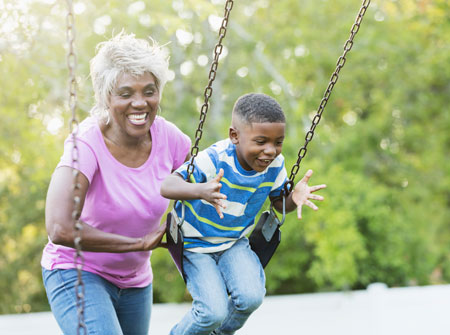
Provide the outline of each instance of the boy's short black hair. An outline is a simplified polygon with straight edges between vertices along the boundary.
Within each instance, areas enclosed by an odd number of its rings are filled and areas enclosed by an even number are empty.
[[[281,107],[275,99],[263,93],[251,93],[241,96],[235,103],[233,110],[233,114],[237,115],[241,120],[247,123],[285,123],[285,116]]]

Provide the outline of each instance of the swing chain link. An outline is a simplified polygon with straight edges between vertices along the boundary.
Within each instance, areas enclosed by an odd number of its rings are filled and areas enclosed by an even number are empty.
[[[83,334],[87,334],[87,329],[84,320],[84,302],[85,288],[82,279],[82,271],[84,260],[82,255],[81,246],[82,239],[81,235],[82,225],[79,219],[81,214],[80,197],[75,194],[80,189],[79,176],[79,153],[77,143],[77,138],[79,123],[76,113],[77,103],[77,85],[76,76],[77,58],[74,49],[75,35],[76,37],[75,26],[75,18],[73,10],[73,4],[72,0],[67,0],[67,4],[68,10],[66,18],[66,34],[68,47],[67,58],[67,64],[69,72],[69,108],[71,112],[71,118],[69,122],[69,127],[73,142],[72,155],[73,181],[73,206],[72,217],[74,225],[74,243],[75,249],[74,262],[77,272],[77,280],[75,284],[76,303],[78,320],[77,335]]]
[[[285,195],[289,194],[292,190],[294,185],[294,181],[302,160],[307,152],[307,146],[313,138],[315,130],[321,119],[322,114],[329,99],[333,89],[339,77],[339,73],[345,64],[347,54],[351,49],[353,45],[353,41],[355,36],[359,30],[361,23],[369,5],[370,5],[370,0],[364,0],[355,21],[350,30],[350,36],[343,46],[344,52],[338,59],[335,70],[332,75],[329,83],[326,89],[315,116],[314,117],[310,128],[305,137],[305,144],[299,149],[297,161],[292,167],[289,179],[284,186],[284,191]]]
[[[208,76],[209,80],[208,84],[204,91],[204,102],[201,108],[200,113],[200,117],[198,127],[195,133],[195,143],[190,152],[191,156],[190,162],[187,168],[187,175],[186,180],[189,181],[191,176],[194,171],[194,160],[198,153],[199,149],[199,142],[202,136],[203,132],[203,127],[208,110],[209,106],[209,100],[212,95],[213,90],[212,85],[216,77],[219,59],[222,52],[223,48],[222,42],[226,35],[227,31],[227,27],[229,19],[230,14],[234,3],[233,0],[227,0],[225,4],[224,15],[221,26],[219,32],[219,39],[214,49],[214,58],[211,64],[210,71]]]

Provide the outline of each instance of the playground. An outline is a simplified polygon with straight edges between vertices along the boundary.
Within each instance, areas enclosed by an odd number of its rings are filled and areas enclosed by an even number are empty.
[[[49,304],[45,281],[55,268],[74,270],[74,313],[79,317],[73,329],[85,334],[85,303],[96,299],[84,293],[89,286],[82,272],[102,273],[93,268],[96,254],[123,255],[152,250],[150,271],[136,288],[152,284],[153,305],[147,301],[151,311],[150,334],[166,334],[190,309],[192,300],[183,267],[183,254],[201,233],[192,224],[194,216],[204,225],[245,234],[265,273],[266,298],[237,334],[354,334],[383,335],[449,334],[450,324],[445,315],[450,306],[450,205],[450,145],[450,85],[450,6],[448,1],[410,0],[304,0],[256,1],[204,0],[144,1],[0,0],[0,216],[0,334],[61,334]],[[159,226],[159,231],[117,234],[85,222],[87,207],[82,208],[92,181],[78,165],[90,152],[77,146],[79,125],[97,112],[113,113],[100,103],[91,62],[102,43],[120,34],[153,42],[168,62],[161,79],[151,71],[130,78],[133,91],[144,77],[158,93],[145,91],[140,102],[121,93],[117,111],[128,98],[134,111],[124,140],[110,123],[112,113],[98,124],[110,154],[129,169],[140,169],[151,157],[154,139],[149,131],[142,136],[140,126],[151,127],[148,115],[155,112],[155,118],[173,123],[191,146],[175,150],[172,172],[186,159],[185,181],[195,185],[203,150],[228,137],[233,141],[232,109],[237,99],[250,91],[269,96],[278,102],[284,113],[283,134],[276,157],[283,157],[284,181],[272,189],[255,212],[249,226],[229,227],[199,216],[188,201],[198,198],[170,198],[153,224]],[[235,183],[217,169],[213,177],[219,197],[221,187],[235,189],[252,197],[259,189]],[[235,200],[227,211],[219,200],[200,200],[225,216],[252,203]],[[55,251],[62,247],[71,251],[51,254],[65,255],[71,264],[52,264],[42,256],[49,244]],[[129,157],[124,145],[140,136],[148,146]],[[302,205],[292,200],[298,184],[311,186]],[[66,168],[74,168],[62,180],[54,171],[65,156]],[[252,164],[242,164],[243,153],[236,149],[236,159],[246,172],[256,170]],[[232,237],[200,235],[203,242],[223,238],[219,244]],[[128,274],[97,277],[126,281]],[[177,136],[168,137],[168,145],[178,145]],[[276,179],[262,182],[263,187],[281,182]],[[64,233],[58,236],[59,222],[64,221]],[[257,164],[271,164],[268,155]],[[163,202],[144,196],[150,204]],[[122,184],[110,180],[121,193]],[[104,100],[110,105],[113,90]],[[152,194],[160,197],[160,184]],[[108,201],[97,209],[110,208]]]

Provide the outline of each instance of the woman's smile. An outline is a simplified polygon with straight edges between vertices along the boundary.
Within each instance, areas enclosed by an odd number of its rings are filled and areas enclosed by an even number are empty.
[[[135,114],[131,114],[127,115],[127,117],[130,122],[131,123],[136,126],[140,126],[145,125],[148,119],[148,113],[133,113]]]

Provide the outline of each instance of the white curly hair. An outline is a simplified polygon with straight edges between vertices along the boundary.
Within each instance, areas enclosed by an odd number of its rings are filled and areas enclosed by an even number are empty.
[[[154,75],[159,92],[160,98],[164,87],[167,81],[169,69],[168,70],[169,62],[168,52],[159,45],[156,41],[149,37],[149,40],[140,39],[136,38],[134,34],[126,34],[123,30],[120,33],[112,37],[110,40],[99,43],[96,48],[96,55],[90,60],[90,74],[92,81],[95,97],[95,106],[90,110],[91,115],[101,119],[109,119],[108,106],[109,98],[115,86],[120,75],[126,73],[137,77],[149,72]]]

